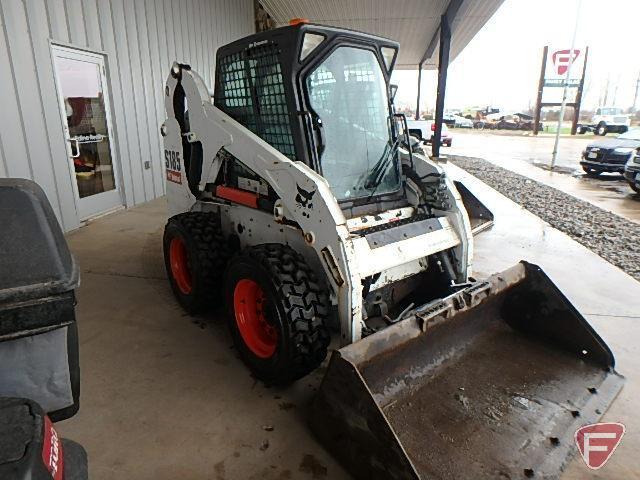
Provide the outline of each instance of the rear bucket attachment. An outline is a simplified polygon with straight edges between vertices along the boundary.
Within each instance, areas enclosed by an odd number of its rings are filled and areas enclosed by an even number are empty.
[[[464,184],[458,181],[454,181],[455,186],[461,196],[463,204],[468,214],[473,234],[476,234],[492,226],[494,221],[494,215],[476,196],[472,194]]]
[[[446,298],[416,309],[412,316],[334,353],[313,406],[311,426],[320,440],[357,479],[484,479],[557,478],[575,451],[573,435],[580,426],[598,421],[622,387],[624,379],[614,371],[614,358],[606,344],[538,266],[522,262],[507,270]]]

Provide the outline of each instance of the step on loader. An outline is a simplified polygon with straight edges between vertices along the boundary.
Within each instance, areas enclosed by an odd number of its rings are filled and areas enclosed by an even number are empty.
[[[397,42],[364,33],[301,22],[237,40],[217,50],[214,95],[190,65],[174,63],[164,89],[167,119],[162,126],[170,217],[164,235],[165,261],[171,287],[179,303],[192,314],[226,304],[230,331],[239,354],[255,376],[269,384],[287,384],[309,374],[325,360],[333,331],[342,348],[334,352],[314,405],[311,425],[319,438],[357,478],[516,478],[557,474],[574,451],[569,437],[575,425],[598,418],[622,386],[610,350],[540,269],[525,262],[482,282],[472,280],[473,234],[490,226],[494,217],[466,186],[452,182],[444,162],[431,159],[411,144],[404,116],[395,113],[390,78],[399,49]]]

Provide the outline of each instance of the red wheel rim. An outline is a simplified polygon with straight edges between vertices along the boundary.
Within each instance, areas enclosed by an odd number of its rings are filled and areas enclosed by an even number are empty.
[[[261,358],[268,358],[272,356],[276,349],[278,337],[277,329],[268,322],[264,312],[267,306],[266,298],[262,289],[255,281],[248,279],[242,279],[236,285],[234,292],[234,309],[236,322],[242,338],[245,344],[253,354]]]
[[[171,273],[179,290],[186,295],[190,294],[192,290],[192,279],[189,267],[186,246],[183,240],[177,236],[171,239],[169,251],[169,258],[171,270]]]

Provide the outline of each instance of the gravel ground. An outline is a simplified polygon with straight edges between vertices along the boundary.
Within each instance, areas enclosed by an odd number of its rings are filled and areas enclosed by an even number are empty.
[[[575,240],[593,251],[609,262],[617,266],[640,281],[640,225],[558,190],[480,159],[467,157],[449,156],[453,163],[465,170],[545,221],[555,228],[567,234]]]

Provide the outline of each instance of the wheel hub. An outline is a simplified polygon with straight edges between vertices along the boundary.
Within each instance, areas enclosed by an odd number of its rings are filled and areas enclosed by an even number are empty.
[[[242,279],[236,285],[234,292],[234,309],[236,322],[243,341],[252,353],[261,358],[270,358],[274,353],[277,347],[278,333],[277,329],[270,324],[265,313],[268,305],[264,292],[257,282],[250,279]]]
[[[171,239],[169,250],[169,260],[171,269],[171,273],[180,292],[186,295],[190,294],[192,290],[192,278],[189,267],[186,245],[182,239],[178,237],[175,237]]]

